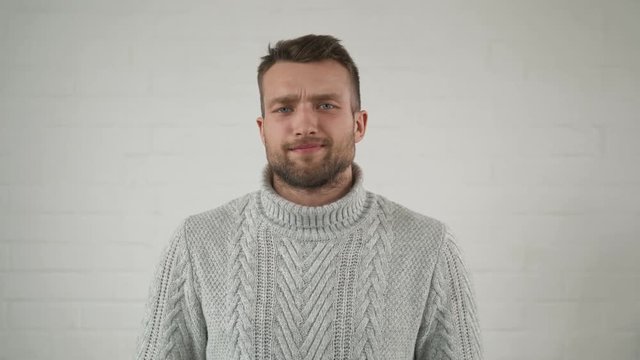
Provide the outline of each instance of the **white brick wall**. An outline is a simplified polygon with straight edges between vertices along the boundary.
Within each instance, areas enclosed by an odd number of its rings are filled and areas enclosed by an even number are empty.
[[[386,3],[327,1],[309,4],[288,0],[274,2],[150,1],[40,1],[0,0],[0,360],[45,359],[111,359],[132,357],[151,274],[173,228],[185,216],[214,207],[258,187],[264,156],[254,121],[259,112],[255,68],[269,41],[310,33],[330,33],[342,38],[361,68],[363,104],[370,114],[369,131],[356,156],[365,171],[367,187],[414,209],[447,221],[457,234],[475,281],[487,360],[640,359],[640,81],[640,3],[634,0],[490,1],[413,1]]]

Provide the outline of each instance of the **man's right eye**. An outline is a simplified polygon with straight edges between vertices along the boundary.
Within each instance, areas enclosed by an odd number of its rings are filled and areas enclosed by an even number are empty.
[[[283,113],[288,113],[294,110],[290,107],[280,107],[276,109],[276,112]]]

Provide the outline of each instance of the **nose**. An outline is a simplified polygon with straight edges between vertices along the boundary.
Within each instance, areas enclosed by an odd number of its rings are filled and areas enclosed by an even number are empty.
[[[309,106],[302,106],[297,109],[294,116],[293,123],[294,131],[296,136],[302,136],[315,135],[317,131],[318,120],[316,112]]]

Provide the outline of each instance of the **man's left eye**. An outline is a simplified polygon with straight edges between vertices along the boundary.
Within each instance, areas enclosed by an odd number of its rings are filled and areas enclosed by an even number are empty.
[[[323,110],[327,110],[335,108],[336,107],[332,104],[327,103],[323,104],[322,104],[318,107]]]

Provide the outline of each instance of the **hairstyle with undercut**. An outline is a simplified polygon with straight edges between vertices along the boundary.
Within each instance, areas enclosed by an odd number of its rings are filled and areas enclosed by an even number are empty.
[[[351,108],[354,113],[360,110],[360,88],[358,68],[345,48],[340,44],[340,40],[330,35],[318,35],[310,34],[293,39],[278,41],[274,47],[268,46],[268,54],[262,57],[261,62],[258,67],[258,84],[260,95],[261,112],[263,117],[265,113],[263,92],[262,85],[263,76],[269,68],[279,61],[287,61],[301,63],[315,62],[326,60],[334,60],[338,62],[346,68],[351,76],[352,90],[352,95]]]

